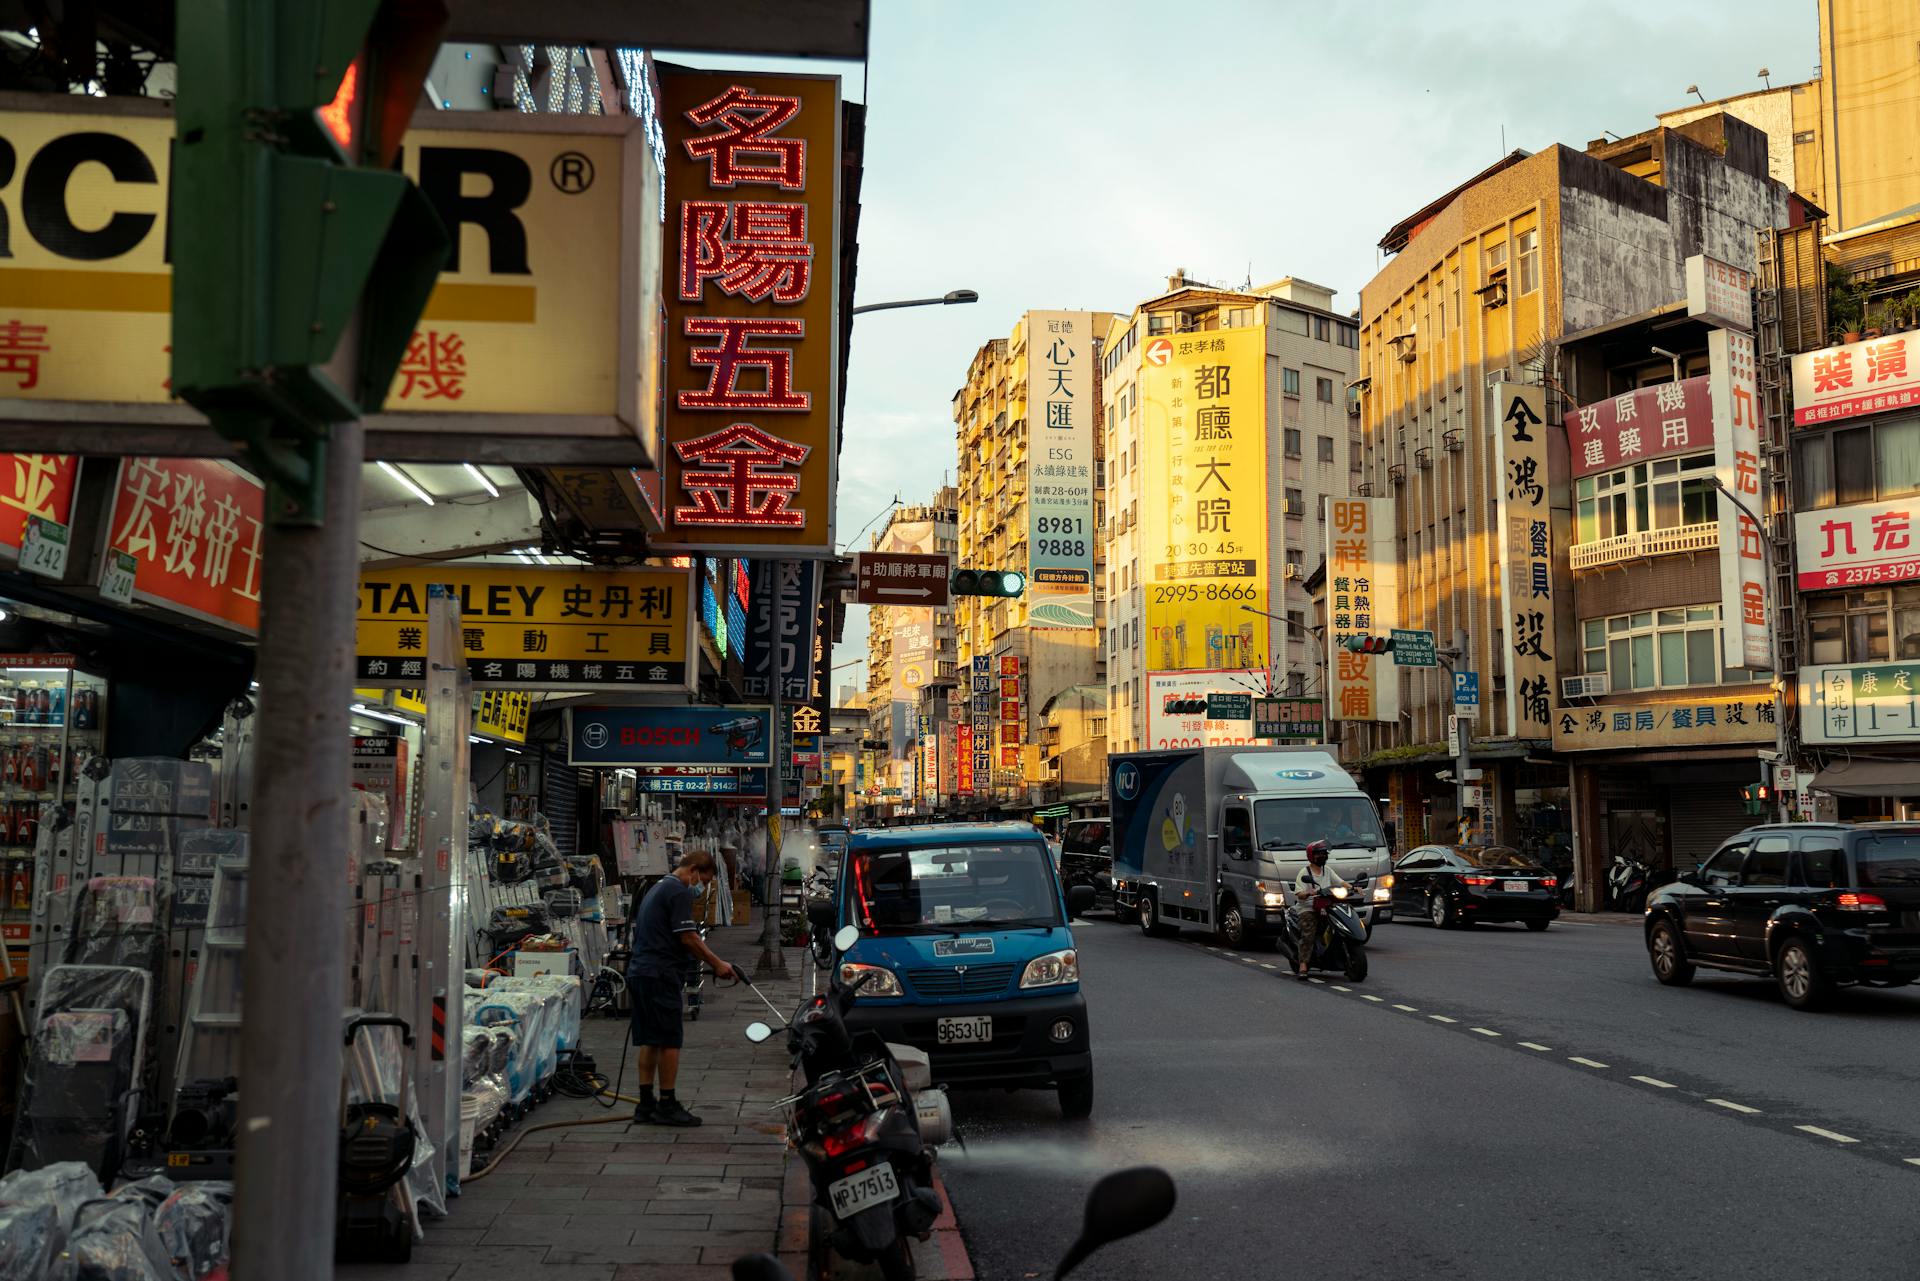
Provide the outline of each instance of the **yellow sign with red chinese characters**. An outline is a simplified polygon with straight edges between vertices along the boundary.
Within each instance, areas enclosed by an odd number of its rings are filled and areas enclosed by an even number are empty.
[[[1342,643],[1352,636],[1386,636],[1398,622],[1398,592],[1393,499],[1387,498],[1328,498],[1327,502],[1326,543],[1327,642],[1329,649],[1327,718],[1334,720],[1398,722],[1400,700],[1398,675],[1389,655],[1354,652]]]
[[[679,71],[660,75],[662,122],[666,132],[667,248],[666,390],[663,428],[665,531],[657,546],[721,552],[778,549],[783,555],[831,555],[840,378],[839,274],[840,102],[838,78]]]
[[[1170,336],[1171,351],[1164,363],[1144,362],[1137,378],[1144,419],[1140,471],[1146,479],[1140,509],[1146,625],[1146,666],[1161,671],[1260,667],[1270,662],[1268,561],[1267,440],[1265,328],[1247,327]]]
[[[543,462],[565,460],[558,438],[580,436],[647,441],[656,429],[658,250],[646,241],[648,208],[657,221],[659,181],[640,122],[632,118],[431,112],[418,115],[405,140],[400,167],[416,181],[448,228],[455,246],[372,429],[529,434],[544,438]],[[0,395],[12,400],[172,407],[136,413],[142,421],[198,422],[198,415],[170,397],[171,274],[165,251],[172,116],[144,100],[116,100],[109,111],[22,110],[16,96],[0,114],[0,142],[15,159],[0,175],[0,202],[7,211],[10,255],[0,259]]]

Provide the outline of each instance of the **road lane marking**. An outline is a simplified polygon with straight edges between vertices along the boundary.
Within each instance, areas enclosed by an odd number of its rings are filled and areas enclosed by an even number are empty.
[[[1395,1004],[1392,1008],[1406,1012],[1418,1012],[1417,1007],[1413,1007],[1409,1005],[1401,1004]]]
[[[1812,1125],[1800,1125],[1795,1127],[1798,1130],[1842,1144],[1852,1144],[1860,1140]]]
[[[1344,993],[1350,993],[1351,989],[1341,985],[1330,985],[1333,990]]]
[[[1496,1031],[1482,1027],[1471,1027],[1470,1030],[1480,1035],[1499,1038],[1502,1034]]]
[[[1604,1069],[1608,1067],[1608,1064],[1578,1056],[1569,1056],[1569,1061],[1591,1068],[1598,1069]]]
[[[1308,980],[1311,983],[1324,985],[1324,980],[1310,976]]]
[[[1749,1115],[1760,1114],[1759,1109],[1722,1099],[1714,1098],[1708,1098],[1707,1103],[1740,1113]]]
[[[1278,969],[1275,965],[1268,963],[1261,963],[1261,968],[1271,971]]]
[[[1552,1047],[1526,1041],[1518,1043],[1521,1047],[1540,1052],[1550,1052]]]
[[[1362,994],[1364,1000],[1378,1003],[1383,1001],[1383,998],[1366,994]]]
[[[1631,1079],[1657,1088],[1668,1089],[1677,1088],[1674,1084],[1644,1075],[1635,1075]]]
[[[1920,1157],[1916,1157],[1912,1158],[1905,1158],[1904,1163],[1916,1166],[1920,1166]]]
[[[1432,1020],[1447,1024],[1453,1024],[1458,1022],[1458,1020],[1442,1015],[1429,1015]]]

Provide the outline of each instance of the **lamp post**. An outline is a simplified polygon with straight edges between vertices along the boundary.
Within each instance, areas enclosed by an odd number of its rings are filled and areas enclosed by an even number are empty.
[[[1732,503],[1740,513],[1753,522],[1761,534],[1760,543],[1763,560],[1763,608],[1768,620],[1767,630],[1775,696],[1775,766],[1791,765],[1788,746],[1785,703],[1787,694],[1779,661],[1779,642],[1773,595],[1775,576],[1773,550],[1765,534],[1765,525],[1754,512],[1715,475],[1711,478],[1714,487],[1724,499]],[[1777,787],[1774,804],[1779,805]],[[1723,628],[1728,623],[1722,619]]]
[[[978,292],[968,289],[955,289],[940,297],[885,302],[861,305],[852,308],[851,314],[856,315],[875,311],[923,306],[972,304],[978,300]]]

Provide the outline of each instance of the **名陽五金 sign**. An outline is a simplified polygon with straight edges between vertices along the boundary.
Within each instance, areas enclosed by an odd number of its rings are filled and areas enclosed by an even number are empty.
[[[666,145],[668,267],[663,506],[667,524],[659,545],[695,549],[778,549],[786,555],[831,555],[838,425],[841,114],[838,78],[678,70],[659,76]]]
[[[1489,391],[1496,434],[1498,549],[1506,649],[1505,657],[1507,723],[1518,737],[1547,739],[1551,734],[1551,691],[1554,678],[1555,630],[1551,504],[1548,499],[1548,459],[1543,390],[1535,385],[1498,382]]]
[[[1389,632],[1397,619],[1398,602],[1393,500],[1388,498],[1328,498],[1325,540],[1328,623],[1328,715],[1331,720],[1398,721],[1400,681],[1389,656],[1351,651],[1342,643],[1349,637]]]
[[[1094,562],[1093,315],[1085,312],[1035,311],[1026,315],[1025,338],[1029,386],[1028,531],[1028,623],[1034,627],[1089,631],[1095,624],[1093,569]]]
[[[1640,388],[1569,411],[1564,418],[1569,444],[1572,477],[1578,478],[1658,458],[1705,451],[1713,446],[1713,421],[1709,377],[1702,376]]]
[[[1247,327],[1173,336],[1165,364],[1144,363],[1137,382],[1143,417],[1142,474],[1146,488],[1139,503],[1146,625],[1144,662],[1155,670],[1249,668],[1268,662],[1267,580],[1268,538],[1266,426],[1266,355],[1264,327]]]
[[[425,676],[425,625],[430,585],[446,584],[459,602],[462,652],[475,685],[539,689],[594,688],[686,690],[694,679],[692,628],[695,608],[693,573],[679,568],[604,570],[449,566],[363,569],[358,591],[356,680],[364,684],[410,684]]]

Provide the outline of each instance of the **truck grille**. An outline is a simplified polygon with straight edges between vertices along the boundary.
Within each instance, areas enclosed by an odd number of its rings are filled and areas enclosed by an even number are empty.
[[[917,993],[924,996],[951,996],[988,994],[1003,991],[1013,976],[1014,968],[1012,964],[969,965],[963,973],[956,969],[926,969],[910,971],[907,978]]]

